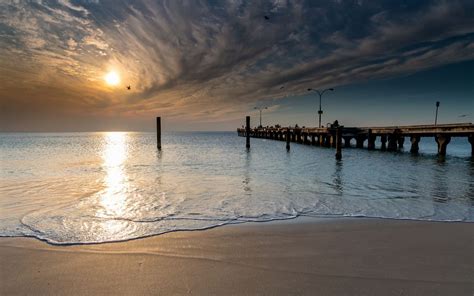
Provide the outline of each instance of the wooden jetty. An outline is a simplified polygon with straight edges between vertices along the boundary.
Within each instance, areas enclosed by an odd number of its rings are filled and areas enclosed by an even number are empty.
[[[449,124],[427,125],[394,126],[382,127],[345,127],[341,126],[335,127],[318,128],[294,127],[268,127],[250,128],[249,118],[247,118],[247,127],[237,129],[238,135],[247,137],[247,148],[249,148],[249,137],[286,141],[288,151],[292,142],[316,146],[337,148],[336,158],[341,158],[341,147],[352,147],[352,140],[355,140],[355,148],[362,148],[366,147],[369,150],[375,150],[377,137],[381,141],[380,150],[385,151],[397,151],[401,149],[406,138],[410,139],[411,145],[410,152],[416,154],[419,150],[419,142],[422,137],[433,137],[438,147],[438,155],[442,156],[446,155],[447,147],[452,137],[466,137],[471,145],[471,153],[474,158],[474,125],[471,123],[459,123]],[[367,140],[367,146],[363,145]]]

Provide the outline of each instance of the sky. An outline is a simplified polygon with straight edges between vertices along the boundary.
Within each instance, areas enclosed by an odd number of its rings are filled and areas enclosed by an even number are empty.
[[[435,102],[440,100],[439,123],[474,122],[474,0],[425,1],[409,0],[361,0],[259,1],[213,0],[164,1],[150,0],[125,1],[119,0],[0,0],[0,131],[153,131],[156,116],[161,116],[165,130],[234,130],[244,124],[246,114],[251,116],[253,125],[258,124],[258,112],[254,107],[268,107],[263,112],[263,124],[316,126],[319,97],[306,89],[334,88],[333,92],[326,92],[322,98],[323,124],[337,120],[346,126],[425,124],[434,122]],[[109,73],[115,73],[120,81],[115,85],[108,84],[105,78]]]

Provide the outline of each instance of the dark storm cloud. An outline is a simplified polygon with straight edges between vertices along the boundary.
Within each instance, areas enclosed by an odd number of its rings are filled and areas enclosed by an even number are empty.
[[[182,118],[205,118],[209,120],[220,120],[238,117],[245,110],[260,100],[301,93],[309,86],[332,86],[409,73],[429,68],[474,58],[474,20],[470,12],[474,10],[474,1],[214,1],[67,1],[7,1],[0,2],[0,45],[2,50],[0,78],[5,82],[0,88],[3,110],[19,112],[30,107],[41,113],[56,108],[66,112],[108,114],[146,114],[159,112]],[[124,83],[133,85],[133,91],[128,93],[107,90],[103,85],[102,76],[110,68],[120,72]]]

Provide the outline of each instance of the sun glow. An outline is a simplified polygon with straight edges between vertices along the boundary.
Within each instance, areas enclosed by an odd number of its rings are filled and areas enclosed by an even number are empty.
[[[120,82],[120,78],[118,74],[114,71],[111,71],[105,75],[105,80],[107,84],[111,86],[115,86],[119,84]]]

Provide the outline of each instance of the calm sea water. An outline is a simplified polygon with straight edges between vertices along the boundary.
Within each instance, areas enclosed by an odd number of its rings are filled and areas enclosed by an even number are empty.
[[[343,149],[343,161],[335,162],[333,149],[315,147],[293,144],[290,153],[286,152],[284,142],[259,139],[253,139],[250,153],[245,150],[245,139],[233,133],[171,133],[163,135],[163,152],[156,151],[155,135],[151,133],[38,133],[0,134],[0,236],[33,236],[55,244],[85,243],[124,240],[152,235],[176,230],[201,229],[223,224],[293,218],[302,215],[360,216],[405,219],[474,222],[474,162],[470,156],[470,147],[466,139],[454,139],[448,147],[448,156],[444,162],[437,160],[434,139],[423,139],[421,143],[422,156],[414,157],[407,153],[392,153],[354,149]]]

